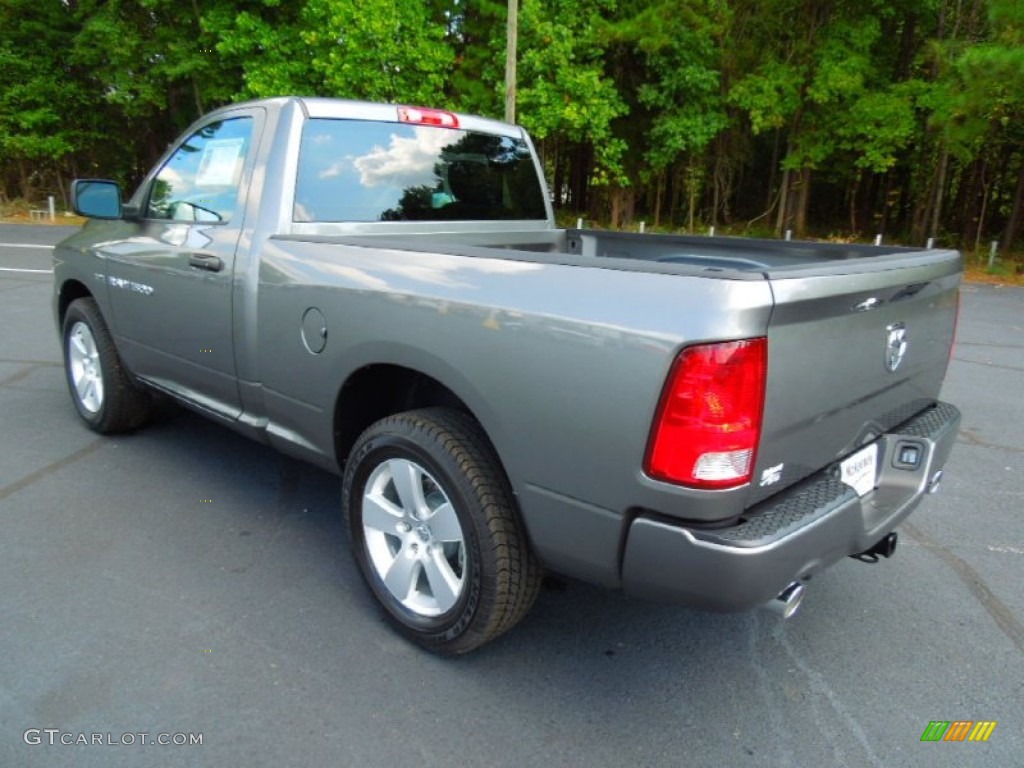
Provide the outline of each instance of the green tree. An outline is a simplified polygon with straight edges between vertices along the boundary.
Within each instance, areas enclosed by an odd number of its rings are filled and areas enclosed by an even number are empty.
[[[0,6],[0,80],[5,84],[0,91],[0,200],[17,195],[32,197],[39,186],[52,186],[54,176],[59,183],[61,165],[75,150],[89,130],[89,122],[80,118],[88,110],[89,95],[75,79],[60,54],[62,47],[74,33],[75,21],[70,9],[58,3],[39,3],[28,0],[8,0]]]
[[[447,103],[446,86],[455,56],[446,39],[446,28],[432,16],[430,6],[417,0],[307,0],[293,17],[280,18],[277,0],[269,0],[237,15],[234,25],[221,26],[217,50],[241,63],[244,84],[242,96],[314,95],[443,106]]]
[[[631,208],[636,191],[654,185],[654,222],[659,224],[668,171],[674,169],[673,189],[686,191],[689,229],[693,230],[698,197],[704,185],[705,156],[714,139],[729,125],[721,78],[721,46],[729,21],[729,11],[722,0],[661,0],[657,2],[629,1],[618,6],[616,17],[603,27],[613,53],[613,67],[619,91],[629,103],[629,115],[616,121],[617,132],[627,144],[627,166],[631,187],[626,208]]]
[[[586,166],[586,172],[576,169],[577,178],[586,181],[586,186],[628,183],[621,163],[626,144],[611,132],[612,121],[627,109],[612,80],[605,72],[604,52],[599,33],[602,17],[612,6],[611,0],[554,0],[547,2],[532,1],[523,3],[520,12],[520,46],[518,108],[519,120],[540,142],[549,171],[559,164],[559,154],[572,157],[578,166]],[[585,191],[579,186],[571,201],[578,208],[586,207]],[[562,191],[556,174],[556,198],[561,199]]]

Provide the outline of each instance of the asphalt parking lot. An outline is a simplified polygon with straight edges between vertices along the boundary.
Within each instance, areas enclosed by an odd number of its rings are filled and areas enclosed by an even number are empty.
[[[964,411],[962,430],[942,488],[909,519],[893,560],[870,566],[847,560],[814,580],[799,615],[786,623],[767,613],[711,615],[637,601],[575,582],[545,590],[528,618],[512,633],[469,657],[444,661],[421,652],[391,633],[366,595],[348,551],[339,520],[339,480],[174,409],[136,435],[102,439],[81,426],[67,395],[50,304],[49,249],[67,229],[0,224],[0,766],[366,766],[965,766],[1024,766],[1024,289],[969,285],[963,291],[958,343],[943,396]],[[932,720],[996,721],[987,743],[921,743],[923,731]],[[83,735],[100,734],[102,743],[60,744]]]

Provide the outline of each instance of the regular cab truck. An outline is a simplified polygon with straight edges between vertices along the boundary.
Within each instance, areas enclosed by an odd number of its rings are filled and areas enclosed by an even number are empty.
[[[532,606],[545,569],[641,596],[712,610],[743,610],[769,603],[791,614],[811,576],[847,555],[870,561],[893,554],[897,526],[939,482],[961,418],[956,408],[938,400],[953,345],[962,262],[956,251],[619,233],[556,228],[540,162],[525,131],[512,125],[438,110],[322,99],[278,98],[225,107],[199,120],[168,151],[126,204],[113,181],[75,180],[74,208],[92,221],[56,248],[53,303],[72,402],[86,426],[104,435],[142,427],[156,397],[171,398],[231,428],[341,476],[341,506],[361,574],[394,626],[436,653],[466,653],[513,627]]]

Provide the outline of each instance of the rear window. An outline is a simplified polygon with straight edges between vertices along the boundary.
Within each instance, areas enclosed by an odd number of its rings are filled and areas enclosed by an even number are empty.
[[[303,127],[293,217],[296,222],[348,222],[546,219],[543,194],[528,145],[520,139],[448,128],[397,123],[330,119],[309,119]]]

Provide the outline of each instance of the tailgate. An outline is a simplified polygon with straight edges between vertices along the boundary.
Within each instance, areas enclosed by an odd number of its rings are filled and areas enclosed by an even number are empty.
[[[781,269],[770,275],[775,304],[768,332],[768,373],[763,430],[747,505],[753,504],[848,455],[937,401],[954,339],[962,261],[955,251],[916,251],[878,259],[860,259],[840,267],[842,273],[789,276]]]

